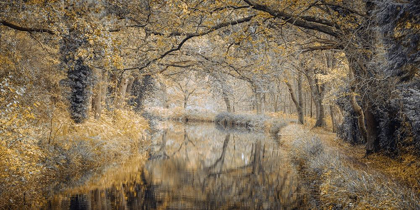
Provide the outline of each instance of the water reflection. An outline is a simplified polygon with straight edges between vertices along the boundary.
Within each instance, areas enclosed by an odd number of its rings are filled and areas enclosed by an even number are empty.
[[[112,186],[92,189],[76,190],[67,194],[60,195],[51,200],[45,209],[288,209],[296,207],[299,201],[298,190],[295,173],[284,158],[277,141],[261,133],[237,132],[232,132],[217,130],[212,124],[198,125],[169,124],[153,136],[153,144],[149,151],[149,157],[144,167],[134,172],[126,173],[127,177],[119,182],[115,182]]]

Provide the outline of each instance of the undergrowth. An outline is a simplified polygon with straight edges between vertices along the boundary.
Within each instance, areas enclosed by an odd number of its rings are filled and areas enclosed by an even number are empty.
[[[287,125],[287,121],[283,119],[279,118],[271,117],[265,115],[261,115],[241,114],[224,112],[219,114],[215,118],[215,122],[221,126],[229,128],[242,127],[255,131],[264,131],[273,134],[277,134],[281,129]]]
[[[299,172],[305,175],[307,189],[313,187],[309,193],[315,192],[320,193],[311,199],[319,199],[315,204],[315,208],[374,209],[419,209],[420,205],[414,191],[398,184],[384,175],[374,171],[366,171],[349,164],[346,158],[340,153],[329,148],[316,136],[306,131],[300,130],[296,130],[297,137],[291,144],[291,149],[290,153],[295,163],[301,171]],[[314,184],[318,180],[320,181]]]
[[[217,113],[210,111],[202,111],[190,109],[185,109],[181,107],[170,108],[154,107],[149,107],[145,109],[145,111],[147,116],[152,119],[165,120],[172,120],[184,122],[190,121],[199,122],[214,122],[215,117]]]
[[[41,124],[33,128],[33,132],[28,132],[17,140],[10,138],[6,140],[0,140],[0,209],[26,209],[37,208],[42,205],[51,192],[82,182],[88,174],[112,164],[120,163],[135,153],[146,144],[146,131],[149,122],[132,111],[124,110],[117,110],[103,114],[100,120],[91,119],[82,124],[76,124],[70,121],[65,111],[56,111],[49,124]]]

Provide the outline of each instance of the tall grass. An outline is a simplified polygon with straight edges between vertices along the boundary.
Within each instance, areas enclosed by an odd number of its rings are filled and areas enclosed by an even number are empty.
[[[311,199],[319,199],[317,208],[333,208],[356,209],[420,209],[419,199],[412,190],[402,186],[386,177],[378,172],[372,171],[366,171],[352,165],[349,161],[347,157],[329,148],[316,136],[307,131],[297,130],[297,137],[291,145],[291,155],[296,165],[300,165],[301,174],[305,174],[306,180],[310,180],[311,183],[306,183],[307,187],[314,187],[311,192],[320,193]],[[317,180],[321,181],[314,184]]]
[[[91,119],[82,124],[76,124],[70,121],[66,112],[56,111],[50,125],[43,124],[33,129],[40,132],[25,136],[20,140],[10,145],[0,140],[0,209],[38,208],[45,202],[45,198],[53,191],[68,187],[85,181],[94,171],[101,170],[110,165],[121,163],[140,150],[146,144],[146,131],[148,127],[148,122],[138,114],[128,110],[117,110],[113,112],[104,113],[100,120]]]

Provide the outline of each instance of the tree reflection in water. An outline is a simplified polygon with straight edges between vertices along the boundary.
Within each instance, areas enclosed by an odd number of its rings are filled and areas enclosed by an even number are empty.
[[[46,209],[65,209],[69,208],[74,209],[289,209],[298,207],[300,199],[295,173],[284,156],[275,140],[262,134],[254,133],[231,133],[219,131],[212,126],[197,125],[191,126],[176,125],[169,129],[163,131],[154,139],[149,158],[144,167],[124,181],[108,187],[91,189],[86,192],[74,195],[62,195],[58,198],[52,199]]]

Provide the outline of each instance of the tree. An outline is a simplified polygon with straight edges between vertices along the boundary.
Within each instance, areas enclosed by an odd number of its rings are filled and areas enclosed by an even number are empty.
[[[351,99],[354,111],[359,119],[359,131],[366,131],[366,135],[362,135],[367,142],[366,149],[368,153],[377,150],[380,145],[380,118],[387,118],[385,114],[381,114],[380,104],[388,103],[380,98],[384,94],[379,94],[383,89],[376,79],[384,76],[383,72],[374,61],[378,55],[376,49],[379,45],[378,33],[373,28],[377,23],[373,12],[380,9],[383,5],[377,5],[371,1],[361,1],[337,3],[326,1],[318,1],[310,2],[302,1],[290,4],[297,10],[292,12],[277,9],[282,6],[275,3],[257,3],[256,1],[244,0],[247,5],[251,6],[256,10],[266,12],[279,20],[301,28],[322,33],[331,36],[333,40],[325,40],[317,38],[315,34],[314,44],[305,46],[307,51],[319,50],[342,49],[348,60],[349,66],[354,78],[351,89],[353,93]],[[364,97],[361,100],[357,99],[359,95]],[[361,84],[369,84],[363,88]],[[407,6],[414,3],[406,3]],[[362,106],[358,103],[363,101]]]
[[[298,72],[297,81],[297,92],[298,96],[296,96],[295,91],[294,91],[292,86],[288,79],[284,79],[284,81],[287,86],[292,100],[295,105],[298,115],[298,119],[300,124],[304,124],[303,102],[302,91],[302,73],[300,72]]]

